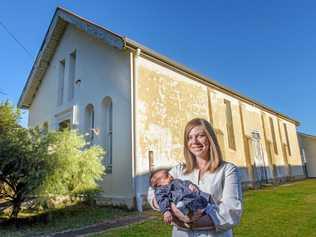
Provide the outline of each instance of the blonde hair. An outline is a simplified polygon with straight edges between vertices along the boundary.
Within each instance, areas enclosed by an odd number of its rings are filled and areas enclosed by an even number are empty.
[[[195,127],[200,126],[203,128],[208,138],[210,144],[209,161],[207,169],[208,171],[213,172],[220,166],[223,161],[222,155],[216,135],[214,130],[212,126],[207,120],[199,118],[195,118],[188,122],[185,128],[184,133],[184,156],[186,164],[185,167],[185,174],[191,173],[197,166],[196,159],[194,155],[189,151],[188,146],[188,140],[190,131]]]

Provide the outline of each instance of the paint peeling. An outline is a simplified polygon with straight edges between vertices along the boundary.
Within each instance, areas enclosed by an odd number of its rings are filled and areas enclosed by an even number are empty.
[[[141,167],[138,169],[143,171],[149,169],[148,156],[148,151],[153,151],[154,162],[152,163],[156,166],[169,166],[173,165],[177,162],[183,161],[183,133],[185,124],[191,119],[195,117],[202,117],[208,119],[208,104],[207,87],[198,83],[193,83],[189,80],[185,80],[178,77],[174,78],[164,69],[164,73],[151,70],[141,65],[138,70],[138,74],[136,92],[137,98],[136,115],[138,127],[137,128],[137,151],[138,157],[141,157]]]
[[[151,168],[164,167],[170,167],[183,160],[183,135],[184,127],[189,120],[195,117],[200,117],[210,120],[209,116],[212,116],[212,122],[225,158],[225,160],[233,162],[237,165],[242,166],[247,166],[245,147],[249,146],[252,163],[254,159],[254,150],[251,141],[254,130],[260,135],[257,147],[261,147],[261,152],[265,163],[268,163],[263,123],[265,123],[266,131],[266,139],[271,139],[268,122],[268,116],[278,119],[274,115],[266,113],[254,106],[240,101],[239,100],[214,89],[208,89],[206,85],[200,83],[170,69],[149,61],[143,58],[137,58],[136,96],[136,121],[137,125],[136,138],[136,150],[138,163],[136,168],[136,172],[141,173],[147,173]],[[233,117],[233,125],[235,136],[236,150],[228,149],[228,138],[226,123],[226,110],[224,99],[230,100]],[[284,166],[281,151],[281,143],[277,126],[275,126],[278,144],[279,154],[273,154],[274,164]],[[288,126],[292,144],[296,147],[293,131],[294,125],[292,127]],[[299,153],[298,149],[294,148],[292,152]],[[268,171],[269,177],[272,175],[272,170]],[[262,123],[262,113],[265,115]],[[296,158],[301,156],[299,154],[295,154]],[[243,145],[246,140],[247,144]]]

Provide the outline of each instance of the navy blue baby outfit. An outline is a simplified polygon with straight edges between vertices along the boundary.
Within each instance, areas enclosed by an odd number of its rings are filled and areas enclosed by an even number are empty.
[[[195,186],[192,182],[185,180],[185,181],[178,179],[173,179],[170,184],[158,187],[155,188],[155,196],[160,209],[160,212],[163,213],[170,210],[170,205],[172,201],[182,213],[186,215],[190,213],[194,213],[198,209],[204,209],[209,204],[206,198],[208,195],[203,196],[204,193],[200,191],[192,192],[189,188],[190,183]]]

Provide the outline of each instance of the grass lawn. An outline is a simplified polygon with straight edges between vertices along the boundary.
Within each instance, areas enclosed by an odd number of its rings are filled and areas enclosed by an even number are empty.
[[[76,228],[112,219],[119,217],[130,215],[138,215],[137,211],[128,211],[116,208],[98,207],[92,207],[82,204],[71,206],[64,208],[55,210],[50,212],[48,221],[44,220],[48,218],[42,218],[45,213],[35,217],[33,212],[32,214],[26,212],[22,212],[20,216],[19,214],[22,223],[20,229],[16,229],[14,224],[0,226],[0,237],[17,237],[34,236],[42,234],[50,233],[59,231]],[[5,218],[0,216],[0,220]]]
[[[304,181],[300,181],[279,186],[266,188],[259,190],[252,190],[244,193],[244,213],[240,225],[234,229],[234,237],[272,237],[276,236],[281,237],[287,237],[302,236],[311,237],[316,236],[316,180],[310,179]],[[149,236],[156,237],[171,236],[171,227],[162,223],[161,217],[151,221],[147,221],[141,224],[136,224],[117,229],[110,230],[100,234],[92,235],[95,237],[114,237],[123,236],[134,237]]]

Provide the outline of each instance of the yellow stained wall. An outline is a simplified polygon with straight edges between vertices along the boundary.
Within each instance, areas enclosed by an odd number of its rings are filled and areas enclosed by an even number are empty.
[[[302,166],[302,160],[301,158],[299,146],[297,133],[296,130],[296,126],[290,123],[286,122],[285,122],[287,125],[288,132],[290,144],[291,150],[291,155],[288,160],[290,165]]]
[[[170,166],[176,164],[176,162],[183,160],[183,133],[186,122],[193,118],[198,117],[209,119],[208,108],[208,92],[206,87],[192,80],[188,80],[182,76],[169,71],[157,65],[151,65],[147,62],[138,58],[137,62],[141,61],[137,68],[136,87],[136,154],[137,158],[136,167],[136,174],[147,173],[149,169],[149,153],[151,150],[153,157],[153,164],[155,167],[164,166]]]
[[[242,167],[246,167],[246,163],[244,157],[244,152],[242,136],[241,120],[239,110],[239,101],[234,98],[224,94],[214,89],[210,89],[210,96],[212,115],[213,126],[216,132],[219,142],[220,142],[224,158],[227,161],[233,162],[235,164]],[[227,137],[228,137],[227,133],[225,108],[224,99],[226,99],[231,102],[231,105],[234,133],[236,149],[234,150],[229,147],[228,141]]]
[[[283,151],[282,144],[286,144],[283,123],[287,123],[292,155],[287,157],[289,163],[295,165],[301,165],[295,124],[277,117],[273,114],[262,110],[256,106],[233,97],[217,89],[199,82],[171,69],[150,61],[141,57],[136,57],[135,98],[136,146],[136,174],[142,174],[147,172],[152,168],[163,166],[172,166],[183,160],[183,133],[185,124],[194,117],[203,117],[212,123],[223,151],[224,159],[249,170],[254,163],[253,158],[253,153],[250,140],[254,131],[258,131],[260,135],[260,143],[262,147],[265,163],[269,168],[272,176],[273,166],[286,166]],[[233,125],[236,149],[229,148],[227,131],[224,99],[230,101],[233,118]],[[278,154],[275,154],[272,143],[272,138],[269,117],[273,119]],[[249,150],[249,156],[247,161],[247,146]],[[268,151],[270,146],[270,155]]]

